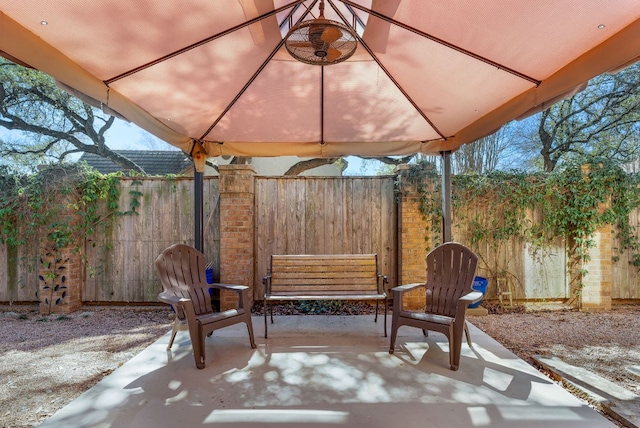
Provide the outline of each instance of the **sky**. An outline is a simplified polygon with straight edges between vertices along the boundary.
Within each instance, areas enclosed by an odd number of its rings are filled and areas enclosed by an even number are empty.
[[[107,145],[112,149],[119,150],[178,150],[177,148],[167,143],[151,134],[134,124],[116,118],[114,125],[105,133]],[[343,175],[357,176],[370,175],[376,175],[376,167],[373,162],[366,162],[359,158],[354,156],[350,156],[346,158],[348,166]],[[0,139],[22,138],[22,134],[18,131],[10,131],[4,128],[0,127]]]
[[[177,148],[152,135],[136,125],[116,118],[113,126],[109,129],[105,135],[107,139],[107,144],[110,148],[118,150],[178,150]],[[348,166],[344,173],[346,175],[376,175],[375,167],[357,157],[349,156],[347,158]]]

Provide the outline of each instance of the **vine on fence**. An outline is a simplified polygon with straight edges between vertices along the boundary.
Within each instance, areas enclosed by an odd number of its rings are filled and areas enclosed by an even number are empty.
[[[63,291],[60,298],[53,298],[53,292],[64,289],[65,276],[61,274],[65,268],[66,259],[62,257],[61,250],[66,247],[78,246],[73,251],[80,251],[80,244],[98,231],[104,232],[109,226],[109,220],[115,216],[135,213],[142,193],[135,189],[129,192],[132,197],[128,212],[119,212],[120,184],[121,172],[104,175],[82,164],[53,166],[42,170],[36,174],[24,177],[9,175],[0,176],[0,242],[7,245],[9,249],[21,247],[42,252],[44,256],[34,256],[28,269],[35,269],[36,262],[39,262],[44,273],[38,276],[43,288],[47,293],[38,293],[39,300],[49,306],[62,303],[65,297]]]
[[[551,174],[528,174],[521,172],[494,172],[484,175],[452,176],[452,207],[455,219],[464,220],[469,224],[471,245],[484,243],[494,250],[514,238],[520,239],[544,251],[549,249],[555,239],[565,239],[574,258],[572,267],[578,269],[578,281],[573,286],[574,292],[579,293],[582,286],[581,277],[588,272],[579,268],[589,261],[589,249],[595,245],[593,237],[597,229],[608,224],[616,228],[620,245],[618,252],[632,250],[632,264],[640,268],[640,244],[635,229],[629,222],[629,214],[640,205],[639,179],[637,175],[627,173],[613,161],[605,159],[595,159],[586,166],[570,161]],[[416,185],[421,199],[421,211],[430,228],[426,233],[441,230],[441,192],[437,186],[430,185],[436,175],[434,165],[419,162],[402,173],[399,183]],[[483,211],[464,210],[470,206],[490,208],[490,215]],[[493,275],[501,275],[507,272],[498,272],[496,267],[486,266]]]

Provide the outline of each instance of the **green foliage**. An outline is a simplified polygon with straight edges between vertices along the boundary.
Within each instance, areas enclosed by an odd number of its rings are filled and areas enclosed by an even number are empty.
[[[527,174],[520,172],[494,172],[484,175],[452,176],[452,202],[453,216],[458,222],[467,224],[471,245],[486,244],[496,252],[500,246],[515,239],[530,243],[543,250],[559,239],[565,239],[574,257],[572,264],[578,267],[589,260],[589,249],[595,246],[593,237],[596,230],[606,224],[616,228],[621,246],[617,250],[621,253],[627,250],[634,252],[632,264],[640,267],[640,243],[635,230],[629,222],[629,214],[640,205],[640,195],[638,175],[625,173],[613,160],[594,158],[586,166],[575,162],[567,162],[550,174]],[[416,185],[421,195],[421,209],[426,221],[432,225],[429,233],[441,230],[441,193],[439,187],[427,184],[435,179],[434,170],[423,165],[415,165],[401,175],[400,181],[405,185],[409,184]],[[492,275],[505,275],[494,267]],[[575,286],[576,291],[582,287],[580,283]],[[578,269],[583,276],[587,272]]]
[[[32,245],[38,246],[41,234],[46,233],[52,248],[63,248],[78,242],[80,238],[92,235],[104,220],[117,213],[119,196],[119,174],[104,175],[92,169],[77,165],[69,166],[62,165],[41,170],[38,174],[25,177],[0,176],[0,242],[13,247]]]
[[[118,210],[121,173],[104,175],[84,165],[61,165],[41,170],[35,175],[20,177],[8,175],[0,176],[0,242],[7,245],[9,254],[17,254],[16,248],[37,249],[39,255],[29,268],[34,270],[37,263],[40,267],[38,300],[51,310],[52,306],[64,304],[66,296],[66,263],[68,259],[61,250],[68,247],[77,252],[86,240],[98,232],[105,232],[111,225],[111,221],[115,216],[135,213],[142,193],[136,190],[130,192],[132,199],[130,210],[123,213]],[[141,181],[134,181],[132,185],[140,186]]]
[[[425,237],[425,240],[434,239],[437,246],[439,230],[441,231],[442,208],[441,199],[441,192],[435,183],[437,180],[438,174],[434,164],[424,159],[419,159],[415,164],[409,164],[409,168],[404,170],[398,175],[395,187],[397,193],[407,193],[409,190],[409,186],[414,187],[417,192],[420,196],[420,208],[424,218],[430,226],[430,230]]]

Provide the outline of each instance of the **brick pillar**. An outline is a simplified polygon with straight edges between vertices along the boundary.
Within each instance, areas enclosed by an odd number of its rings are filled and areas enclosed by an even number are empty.
[[[38,288],[39,310],[41,314],[69,314],[79,309],[83,304],[82,293],[84,282],[84,264],[82,258],[84,251],[77,251],[77,247],[67,247],[55,250],[50,248],[42,247],[38,272],[39,281]]]
[[[596,230],[592,238],[595,242],[595,246],[589,249],[589,260],[582,263],[581,267],[582,271],[577,273],[574,279],[581,279],[583,287],[580,291],[579,300],[579,308],[584,311],[590,311],[611,310],[611,297],[613,253],[613,230],[611,225],[604,225]],[[584,180],[588,182],[592,165],[582,165],[581,169],[584,176]],[[602,213],[609,209],[611,202],[607,201],[598,207]]]
[[[582,279],[583,286],[580,297],[580,309],[584,311],[590,311],[611,310],[612,264],[613,249],[612,230],[612,225],[604,225],[595,232],[593,238],[596,244],[594,247],[589,249],[590,261],[583,263],[583,269],[588,272]]]
[[[430,242],[429,225],[421,211],[421,197],[418,192],[416,184],[402,182],[402,190],[400,195],[398,220],[399,224],[399,252],[400,258],[398,262],[399,270],[399,284],[406,284],[426,281],[426,256]],[[423,293],[412,292],[405,295],[404,303],[406,309],[414,309],[423,308],[425,304],[425,297]],[[409,169],[409,165],[399,165],[397,174],[402,175],[402,171]]]
[[[256,170],[250,165],[219,165],[220,219],[220,282],[224,283],[244,285],[251,287],[250,295],[252,299],[254,280],[254,257],[255,186],[255,180]],[[222,292],[220,298],[222,311],[237,306],[237,293]]]

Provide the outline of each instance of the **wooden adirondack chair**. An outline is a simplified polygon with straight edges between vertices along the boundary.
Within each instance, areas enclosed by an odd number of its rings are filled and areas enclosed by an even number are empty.
[[[205,259],[204,255],[192,247],[181,244],[175,244],[163,251],[155,260],[155,265],[164,290],[158,296],[159,300],[172,306],[176,314],[171,338],[168,348],[172,345],[176,333],[180,328],[179,323],[186,323],[188,328],[192,344],[196,366],[199,370],[205,368],[205,337],[218,329],[239,323],[246,323],[252,348],[256,348],[251,319],[249,296],[249,287],[239,285],[221,284],[208,284],[206,280]],[[212,308],[210,293],[211,288],[235,291],[239,296],[239,308],[215,313]]]
[[[453,371],[458,369],[461,355],[462,335],[464,331],[469,347],[471,342],[465,319],[465,313],[468,306],[481,300],[483,296],[481,292],[473,290],[472,285],[474,280],[478,258],[470,249],[458,243],[449,242],[437,247],[427,255],[427,279],[426,283],[409,284],[393,288],[393,309],[391,333],[391,340],[389,353],[393,353],[398,329],[403,325],[421,328],[426,336],[428,330],[440,332],[446,335],[449,342],[450,366]],[[403,306],[403,296],[406,292],[424,286],[426,294],[426,307],[424,312],[416,312],[405,310]]]

